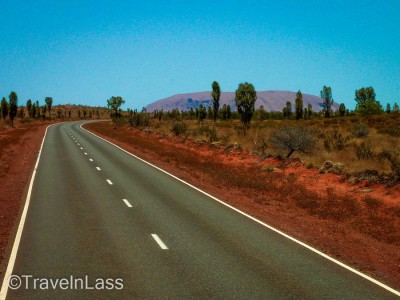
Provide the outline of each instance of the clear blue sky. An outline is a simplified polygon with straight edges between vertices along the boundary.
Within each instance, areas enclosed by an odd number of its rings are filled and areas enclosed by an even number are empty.
[[[69,103],[104,106],[110,96],[122,96],[126,101],[124,108],[139,108],[156,100],[179,93],[211,90],[211,82],[217,79],[223,91],[234,91],[240,82],[252,82],[257,90],[289,90],[318,95],[324,84],[331,86],[335,103],[344,102],[348,108],[355,108],[354,90],[364,86],[373,86],[382,104],[400,102],[400,1],[347,1],[222,1],[181,1],[31,0],[0,0],[0,97],[7,97],[12,90],[17,92],[20,105],[25,105],[27,99],[38,100],[43,104],[46,96],[52,96],[55,104]]]

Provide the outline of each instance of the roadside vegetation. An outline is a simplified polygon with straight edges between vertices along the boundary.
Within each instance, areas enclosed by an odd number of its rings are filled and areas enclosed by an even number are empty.
[[[9,98],[3,97],[0,103],[0,116],[1,120],[0,124],[0,128],[9,126],[14,128],[14,120],[18,120],[18,124],[29,124],[38,121],[60,121],[82,119],[107,119],[112,116],[112,112],[108,109],[104,107],[93,107],[71,104],[53,106],[53,97],[45,97],[44,102],[41,104],[38,100],[34,101],[28,99],[25,103],[21,103],[19,100],[16,92],[12,91],[8,97]]]
[[[298,157],[306,166],[322,168],[327,161],[335,165],[331,170],[322,169],[321,172],[329,172],[347,176],[352,183],[358,180],[352,177],[365,178],[372,183],[397,184],[400,180],[400,115],[398,103],[388,104],[384,111],[372,87],[362,88],[355,91],[356,110],[350,112],[342,102],[335,109],[331,87],[325,86],[321,89],[322,106],[319,112],[313,111],[310,105],[303,103],[301,90],[297,93],[293,103],[288,101],[282,111],[266,111],[262,106],[255,111],[256,91],[251,83],[240,83],[235,94],[236,108],[225,105],[219,107],[220,88],[218,82],[214,81],[209,95],[213,100],[212,105],[207,107],[202,104],[187,111],[172,110],[147,112],[145,108],[140,111],[128,109],[126,113],[115,107],[114,124],[131,126],[165,134],[170,134],[198,141],[200,140],[226,147],[237,145],[253,154],[263,157],[276,156],[285,158]]]

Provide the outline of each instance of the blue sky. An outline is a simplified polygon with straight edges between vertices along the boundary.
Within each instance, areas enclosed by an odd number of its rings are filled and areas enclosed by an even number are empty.
[[[400,1],[214,1],[150,1],[20,0],[0,0],[0,97],[7,97],[12,90],[17,92],[20,105],[24,105],[29,98],[43,103],[46,96],[52,96],[55,104],[73,103],[86,105],[105,106],[106,100],[112,96],[122,96],[126,101],[124,108],[140,108],[158,99],[180,93],[210,90],[212,81],[217,80],[223,91],[234,91],[241,82],[251,82],[257,90],[289,90],[318,95],[324,85],[331,86],[335,103],[345,103],[348,108],[355,108],[354,91],[362,86],[373,86],[382,104],[400,102]]]

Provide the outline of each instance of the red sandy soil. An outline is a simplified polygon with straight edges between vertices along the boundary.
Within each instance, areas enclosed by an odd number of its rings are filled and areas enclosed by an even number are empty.
[[[261,159],[250,154],[246,151],[232,150],[228,151],[216,145],[166,135],[124,127],[115,128],[109,123],[92,123],[84,126],[88,129],[146,160],[155,164],[188,182],[195,185],[220,199],[306,243],[335,258],[395,288],[400,289],[400,236],[397,232],[400,225],[400,184],[390,188],[380,185],[367,186],[366,182],[351,186],[338,175],[332,174],[320,174],[317,168],[308,169],[296,159],[282,160],[275,158]],[[345,218],[341,216],[349,211],[330,207],[327,217],[322,213],[314,213],[311,209],[299,207],[293,199],[298,198],[295,189],[299,189],[300,198],[307,197],[311,193],[321,195],[334,204],[356,203],[360,210],[354,219],[351,215]],[[264,185],[280,185],[268,176],[278,176],[281,186],[271,192],[264,187],[243,184],[229,174],[234,173],[264,180]],[[367,195],[379,200],[379,206],[365,207],[363,200]],[[295,186],[291,189],[284,185],[292,182],[295,177]],[[327,195],[327,188],[332,188],[335,196]],[[271,173],[267,171],[268,166],[276,167]],[[288,195],[288,199],[282,199],[286,191]],[[283,193],[278,190],[283,189]]]
[[[24,203],[30,179],[46,127],[51,123],[47,122],[41,122],[34,124],[16,124],[15,128],[0,126],[0,222],[0,277],[1,279],[6,267],[5,254],[10,252],[14,239],[14,234],[18,225],[21,205]]]
[[[206,191],[224,201],[342,261],[367,274],[371,275],[395,288],[400,289],[400,237],[391,231],[386,231],[380,227],[370,229],[369,221],[373,213],[391,222],[385,227],[397,229],[400,225],[400,185],[389,188],[377,185],[365,187],[365,181],[354,187],[342,182],[340,176],[329,174],[319,174],[318,169],[307,169],[297,159],[283,161],[275,158],[263,160],[246,152],[235,149],[228,151],[215,145],[152,133],[148,133],[126,127],[120,127],[115,130],[111,124],[102,122],[85,125],[91,130],[126,149]],[[30,178],[43,136],[48,123],[20,125],[16,129],[0,128],[0,272],[4,271],[6,266],[5,255],[10,252],[19,217],[21,206],[24,202]],[[296,201],[296,189],[301,195],[312,192],[326,194],[327,187],[331,187],[342,196],[339,200],[354,198],[360,203],[365,196],[365,189],[371,190],[368,195],[381,200],[382,204],[378,208],[370,207],[370,215],[358,214],[357,224],[348,219],[342,221],[329,217],[322,217],[308,208],[300,208]],[[241,176],[260,180],[246,182],[242,186]],[[387,218],[387,211],[395,211],[391,219]],[[276,167],[271,173],[265,169],[269,166]],[[287,188],[290,182],[295,182],[294,188]],[[287,192],[289,196],[284,200],[282,195]],[[264,188],[269,186],[275,187],[270,190]],[[370,230],[360,230],[364,226]],[[258,186],[259,181],[263,183],[262,187]],[[332,201],[338,200],[334,196]]]

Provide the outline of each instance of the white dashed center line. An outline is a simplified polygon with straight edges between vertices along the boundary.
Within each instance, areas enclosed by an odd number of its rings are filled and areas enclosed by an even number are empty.
[[[90,158],[89,160],[92,162],[93,162],[93,159]]]
[[[132,206],[127,199],[122,199],[126,205],[130,208],[132,207]]]
[[[113,185],[112,181],[108,179],[106,181],[111,185]]]
[[[157,234],[151,234],[151,235],[153,238],[163,250],[168,250],[168,248],[158,236]]]
[[[100,167],[96,167],[97,170],[100,171],[101,171]]]
[[[85,151],[84,155],[88,155]]]

